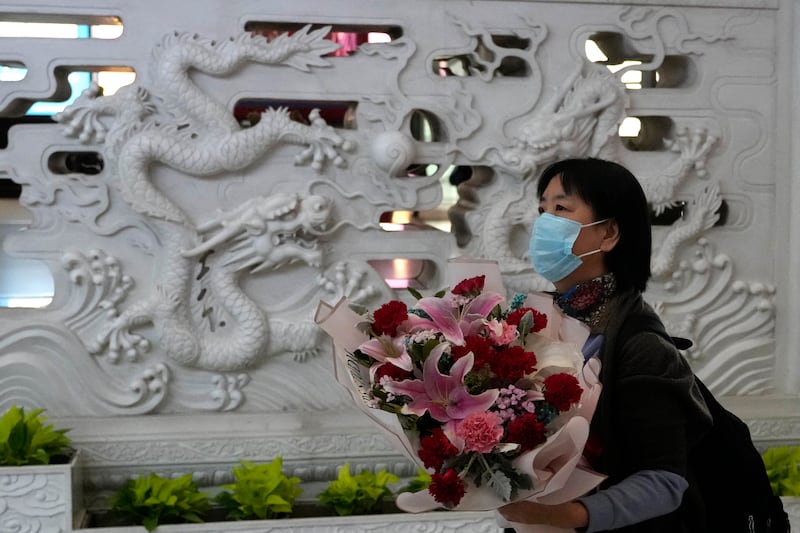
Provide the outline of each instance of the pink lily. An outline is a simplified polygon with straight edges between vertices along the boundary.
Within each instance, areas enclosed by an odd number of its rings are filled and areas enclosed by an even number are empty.
[[[414,317],[413,313],[409,315],[412,327],[425,327],[441,331],[445,338],[452,343],[460,346],[464,344],[465,331],[469,330],[473,322],[485,319],[495,306],[505,299],[497,293],[486,292],[481,294],[460,307],[452,299],[432,297],[420,298],[414,307],[422,310],[430,317],[430,320]]]
[[[405,337],[391,337],[387,335],[382,335],[379,337],[373,338],[361,344],[358,349],[370,357],[382,363],[389,363],[402,369],[411,371],[413,367],[413,363],[409,354],[407,353],[405,345]]]
[[[473,354],[469,353],[455,362],[450,370],[450,376],[439,372],[438,363],[448,344],[443,342],[433,349],[424,363],[422,380],[406,380],[387,383],[383,386],[387,391],[412,398],[411,403],[404,405],[402,412],[406,414],[423,415],[427,410],[434,419],[443,422],[462,419],[474,412],[487,410],[499,396],[499,390],[491,389],[477,395],[470,394],[463,382],[464,377],[472,368],[474,361]]]

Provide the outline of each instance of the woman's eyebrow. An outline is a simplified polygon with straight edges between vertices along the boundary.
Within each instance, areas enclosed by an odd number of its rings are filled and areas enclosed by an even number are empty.
[[[569,199],[572,195],[562,194],[558,194],[551,197],[550,196],[549,200],[554,201]],[[539,199],[540,203],[548,199],[548,198],[543,197],[545,196],[543,194]]]

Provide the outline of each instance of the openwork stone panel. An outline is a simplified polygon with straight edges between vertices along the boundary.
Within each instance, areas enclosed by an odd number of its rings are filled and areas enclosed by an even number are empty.
[[[94,84],[51,122],[13,125],[0,155],[0,176],[23,186],[19,201],[32,216],[29,226],[4,240],[6,254],[43,261],[52,272],[56,295],[47,309],[3,310],[0,325],[0,407],[16,403],[39,406],[70,423],[87,447],[89,464],[122,472],[136,464],[182,465],[214,480],[217,465],[260,456],[321,457],[328,468],[347,455],[363,456],[370,466],[401,460],[379,442],[365,421],[350,415],[350,399],[333,378],[329,342],[312,321],[317,302],[344,297],[368,307],[405,291],[389,288],[401,265],[411,269],[399,281],[432,292],[447,284],[446,260],[459,254],[497,259],[509,290],[522,292],[549,288],[527,261],[527,237],[536,214],[535,177],[546,165],[560,158],[592,156],[615,159],[639,177],[655,214],[653,280],[647,295],[674,334],[695,339],[687,354],[698,374],[720,395],[772,397],[797,394],[777,372],[787,355],[776,351],[776,299],[779,278],[771,260],[776,214],[777,100],[787,83],[778,63],[780,16],[789,8],[776,0],[653,3],[423,0],[262,2],[85,0],[62,5],[2,2],[0,19],[123,24],[117,39],[2,38],[1,65],[24,64],[26,79],[0,84],[0,117],[19,119],[30,102],[62,96],[65,71],[135,70],[136,82],[106,96]],[[380,224],[401,210],[413,216],[405,231],[388,231]],[[626,118],[639,120],[639,133],[622,138],[617,130]],[[586,53],[587,40],[602,50],[608,61],[591,62]],[[451,231],[438,231],[425,221],[444,212]],[[766,439],[796,438],[769,424],[763,427]],[[385,34],[384,42],[366,42],[369,32]]]

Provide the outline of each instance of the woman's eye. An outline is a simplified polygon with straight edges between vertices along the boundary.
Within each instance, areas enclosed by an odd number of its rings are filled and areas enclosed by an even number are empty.
[[[556,211],[563,211],[567,209],[564,206],[560,205],[556,205],[555,208]]]

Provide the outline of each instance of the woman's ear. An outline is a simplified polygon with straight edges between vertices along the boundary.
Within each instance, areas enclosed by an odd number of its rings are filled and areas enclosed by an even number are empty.
[[[619,226],[615,218],[611,218],[605,226],[606,229],[600,244],[600,249],[605,252],[609,252],[614,249],[619,240],[620,236]]]

